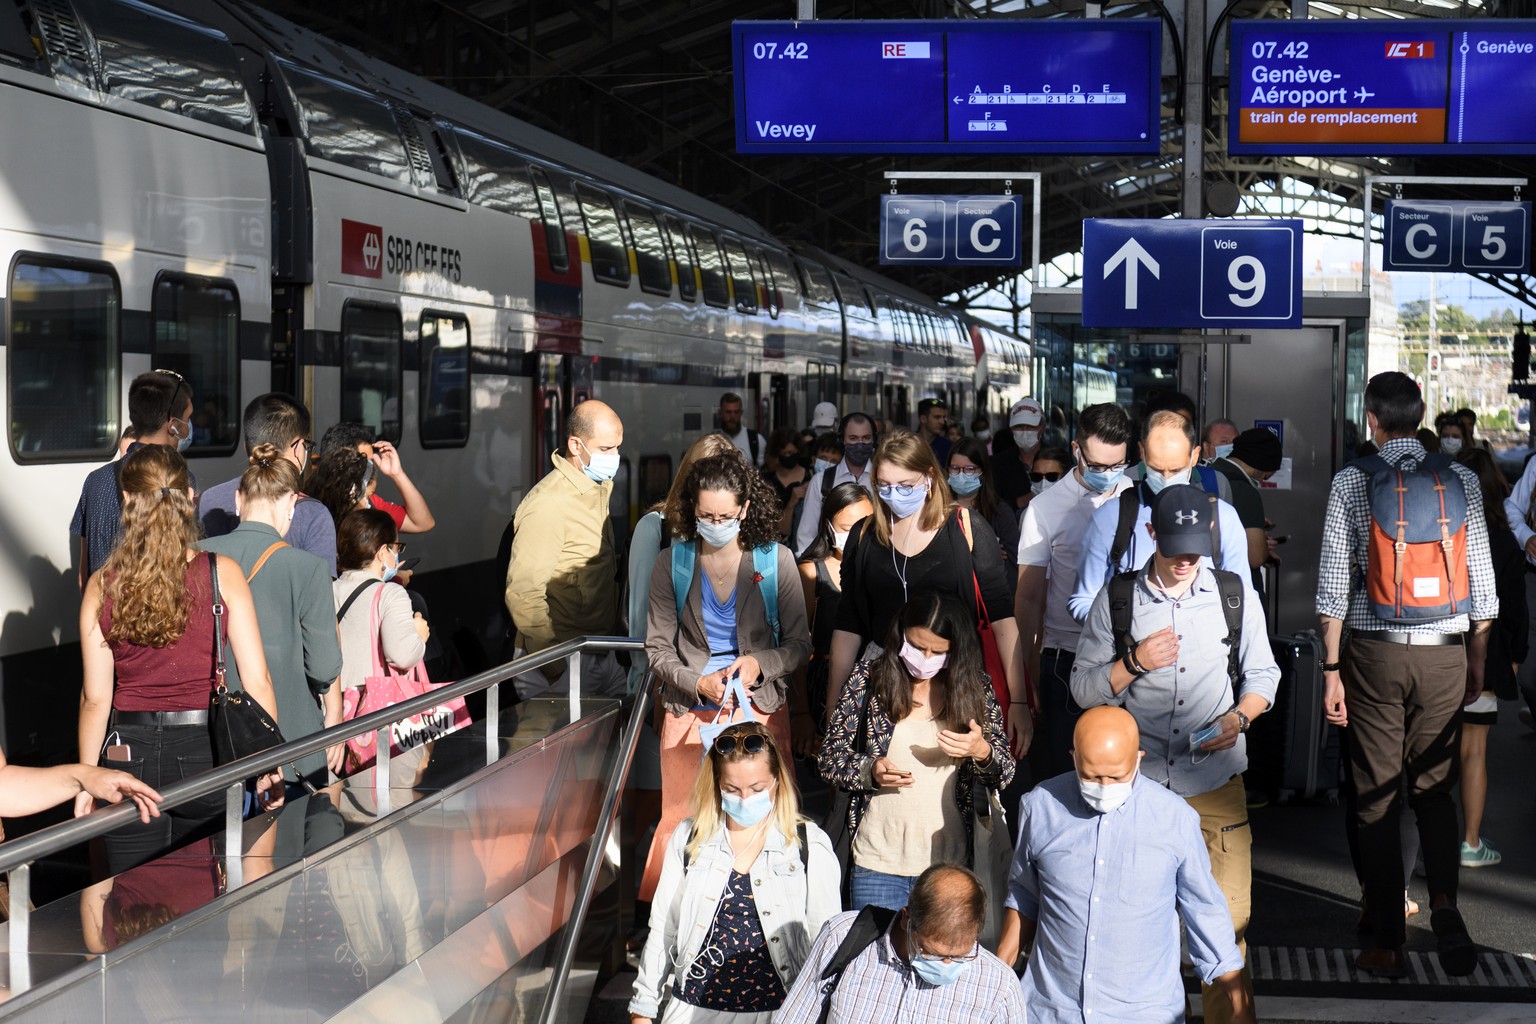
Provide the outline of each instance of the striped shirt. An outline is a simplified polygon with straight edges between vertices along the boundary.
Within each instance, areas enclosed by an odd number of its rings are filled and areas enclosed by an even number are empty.
[[[938,988],[919,979],[893,946],[889,931],[848,963],[831,1001],[829,1024],[988,1024],[1024,1024],[1025,1010],[1018,982],[1012,971],[985,948],[955,983]],[[822,1007],[821,974],[858,916],[854,911],[832,917],[821,932],[790,992],[774,1018],[775,1024],[816,1024]]]
[[[1346,627],[1355,631],[1389,631],[1429,634],[1466,632],[1470,627],[1468,614],[1415,623],[1386,622],[1373,614],[1365,586],[1371,519],[1368,472],[1348,464],[1333,478],[1323,530],[1316,602],[1318,615],[1343,620]],[[1496,620],[1499,609],[1480,482],[1475,473],[1457,462],[1451,466],[1463,482],[1467,500],[1466,525],[1471,621]],[[1428,455],[1417,438],[1398,438],[1387,441],[1378,453],[1388,464],[1416,466]]]

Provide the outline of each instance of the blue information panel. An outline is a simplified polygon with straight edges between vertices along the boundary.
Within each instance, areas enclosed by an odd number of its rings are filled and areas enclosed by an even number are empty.
[[[1280,328],[1301,326],[1302,308],[1301,283],[1302,225],[1300,220],[1117,220],[1089,219],[1084,221],[1082,324],[1089,327],[1149,327]]]
[[[1162,26],[1156,18],[1079,21],[738,21],[733,24],[737,150],[744,153],[1158,153]]]
[[[1536,154],[1536,23],[1527,20],[1419,20],[1279,21],[1233,21],[1230,34],[1229,152],[1277,155],[1310,154],[1384,155],[1445,153]]]
[[[1020,265],[1022,202],[1018,195],[994,196],[939,195],[907,196],[885,194],[881,198],[881,264]]]
[[[1440,272],[1524,272],[1528,266],[1531,231],[1531,204],[1527,202],[1487,202],[1444,200],[1388,200],[1385,207],[1384,270]]]

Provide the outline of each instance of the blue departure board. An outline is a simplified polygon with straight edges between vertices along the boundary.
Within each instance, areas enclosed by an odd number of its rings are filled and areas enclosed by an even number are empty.
[[[1059,21],[993,19],[960,21],[738,21],[733,24],[737,150],[742,153],[1157,153],[1159,149],[1162,25],[1155,18]]]
[[[1525,154],[1536,153],[1536,24],[1524,20],[1420,20],[1282,21],[1234,21],[1230,35],[1229,152],[1240,154],[1292,155]]]

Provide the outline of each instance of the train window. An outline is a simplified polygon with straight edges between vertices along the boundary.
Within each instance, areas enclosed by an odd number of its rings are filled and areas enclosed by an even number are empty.
[[[546,172],[542,168],[534,167],[531,171],[542,215],[546,256],[551,269],[562,274],[569,270],[569,255],[566,235],[560,210]]]
[[[388,105],[367,92],[339,80],[321,75],[280,59],[279,64],[294,96],[301,114],[309,151],[313,156],[381,176],[408,185],[415,181],[414,171],[393,112]]]
[[[77,0],[75,5],[96,38],[106,90],[115,96],[247,134],[255,131],[255,112],[238,71],[238,58],[226,37],[218,31],[137,0]]]
[[[655,214],[650,208],[637,204],[625,203],[631,231],[634,237],[639,280],[643,290],[657,294],[670,296],[672,289],[672,280],[665,242]]]
[[[763,250],[759,249],[754,252],[757,272],[762,282],[763,293],[766,300],[771,318],[777,319],[782,305],[781,293],[777,290],[777,285]]]
[[[540,220],[540,205],[530,177],[528,163],[515,152],[486,137],[456,126],[452,132],[463,160],[465,197],[469,202],[531,221]]]
[[[401,370],[402,326],[399,312],[394,306],[348,301],[342,311],[341,420],[371,425],[379,437],[397,442],[401,436]]]
[[[420,398],[419,423],[420,440],[423,448],[462,447],[468,442],[470,427],[470,331],[467,319],[461,315],[427,311],[421,315],[418,349],[420,361],[418,387]]]
[[[788,254],[777,250],[768,250],[766,254],[767,261],[772,271],[773,286],[778,292],[778,300],[781,307],[799,306],[798,297],[801,293],[801,281]]]
[[[724,261],[720,251],[718,238],[714,233],[698,225],[690,224],[688,232],[691,245],[697,255],[704,299],[707,304],[724,308],[728,303],[729,297],[724,270]]]
[[[231,454],[239,443],[241,406],[239,388],[239,301],[234,285],[224,281],[167,273],[156,279],[151,306],[153,366],[177,371],[191,383],[196,404],[192,420],[192,444],[188,453],[196,455]]]
[[[664,219],[665,230],[670,237],[672,255],[675,263],[677,280],[680,297],[691,302],[696,298],[698,290],[697,276],[695,271],[696,259],[692,251],[692,247],[680,221],[676,217],[668,215]]]
[[[639,507],[647,508],[665,500],[668,496],[673,479],[673,463],[672,456],[665,454],[646,455],[642,454],[639,459]]]
[[[802,259],[799,262],[805,278],[807,299],[822,306],[833,306],[837,303],[836,294],[831,275],[821,264]]]
[[[576,195],[580,205],[585,226],[593,275],[598,281],[627,287],[631,274],[625,237],[611,198],[606,192],[578,182],[576,186]]]
[[[745,314],[755,314],[758,310],[757,288],[751,266],[741,242],[728,236],[724,241],[724,249],[727,257],[730,277],[737,310]]]
[[[116,276],[108,266],[28,256],[18,259],[12,269],[9,290],[10,323],[8,396],[11,446],[19,461],[102,459],[115,451],[119,427],[119,351],[121,292]]]

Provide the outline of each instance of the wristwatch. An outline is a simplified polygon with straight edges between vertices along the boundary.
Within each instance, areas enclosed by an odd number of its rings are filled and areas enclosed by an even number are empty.
[[[1249,718],[1237,707],[1233,706],[1229,711],[1237,716],[1239,720],[1239,733],[1245,733],[1249,730],[1251,723]]]

